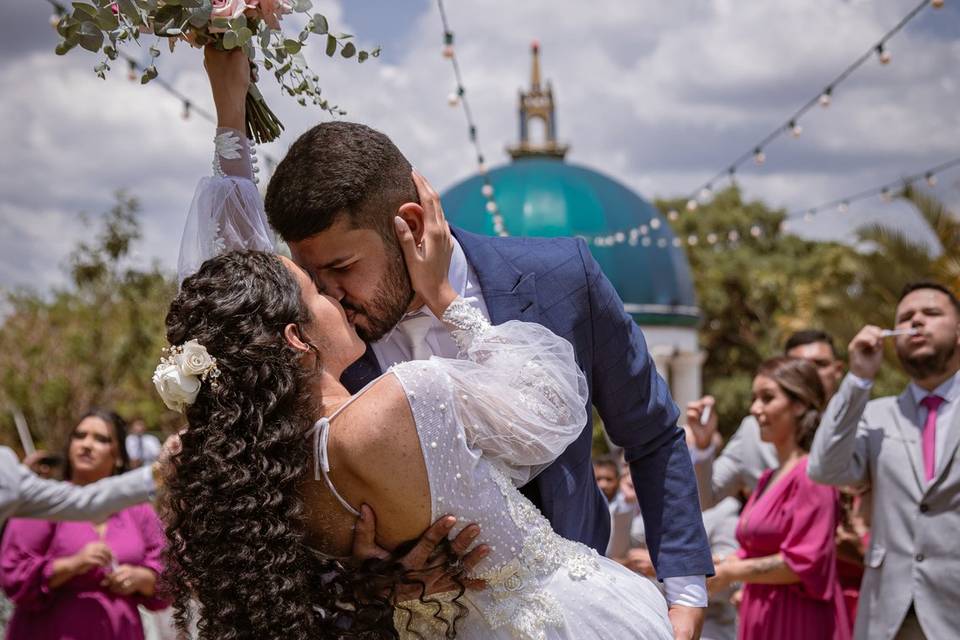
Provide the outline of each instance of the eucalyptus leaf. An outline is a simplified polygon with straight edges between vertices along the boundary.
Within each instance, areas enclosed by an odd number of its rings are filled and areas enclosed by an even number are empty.
[[[161,52],[155,46],[151,46],[149,49],[149,53],[151,57],[155,58],[160,56]]]
[[[327,20],[322,14],[314,14],[312,22],[313,24],[311,31],[316,34],[321,35],[326,35],[329,29]]]
[[[55,49],[55,53],[58,55],[64,55],[76,46],[76,41],[72,42],[66,40],[59,42]]]
[[[158,72],[155,66],[151,65],[146,69],[141,77],[141,84],[147,84],[158,76]]]
[[[118,51],[112,46],[108,45],[103,47],[103,51],[108,57],[111,60],[116,60],[118,56]]]
[[[376,58],[380,56],[381,52],[381,47],[378,47],[371,51],[371,57],[372,57]]]
[[[208,7],[200,7],[189,11],[189,24],[198,29],[205,27],[209,23],[212,9]]]
[[[353,56],[356,52],[356,48],[354,44],[349,42],[342,48],[341,55],[345,58],[349,58]]]
[[[122,14],[134,25],[142,25],[147,22],[142,18],[142,13],[134,3],[133,0],[117,0],[117,7]]]
[[[186,8],[190,9],[199,8],[202,4],[202,0],[181,0],[181,5]]]
[[[331,35],[327,35],[327,40],[326,47],[325,51],[326,55],[332,57],[336,53],[337,47],[337,39]]]
[[[358,62],[361,63],[368,59],[369,55],[370,54],[366,51],[362,50],[358,53]]]
[[[238,28],[237,32],[240,44],[245,45],[249,43],[253,36],[252,32],[248,27],[243,27],[239,29]]]
[[[212,26],[218,29],[225,30],[230,29],[230,24],[228,20],[224,18],[219,17],[213,18],[211,22]]]
[[[97,14],[95,20],[98,27],[105,31],[113,30],[119,26],[119,21],[116,15],[114,15],[113,11],[109,9],[100,9]]]
[[[231,30],[224,33],[223,40],[223,47],[228,50],[233,49],[239,46],[239,37],[236,31]]]
[[[294,11],[304,13],[308,12],[312,9],[313,5],[311,0],[295,0],[294,7]]]
[[[98,13],[98,8],[92,5],[86,3],[80,2],[73,2],[72,5],[75,10],[75,14],[79,19],[80,17],[77,12],[84,14],[90,18],[95,18]]]
[[[94,52],[98,52],[103,44],[104,38],[103,32],[92,22],[83,22],[80,26],[77,32],[78,40],[78,44],[83,48],[89,51]]]
[[[306,30],[301,31],[299,35],[298,34],[298,39],[301,43],[305,42],[308,38],[310,33],[309,30],[304,29]]]
[[[335,34],[335,37],[339,40],[345,40],[353,38],[352,34],[341,33],[339,34]]]
[[[291,54],[295,54],[299,52],[302,46],[299,41],[290,39],[286,39],[284,42],[284,46],[287,52]]]
[[[271,31],[266,28],[261,29],[259,36],[261,47],[265,52],[269,50],[270,41],[271,35]]]

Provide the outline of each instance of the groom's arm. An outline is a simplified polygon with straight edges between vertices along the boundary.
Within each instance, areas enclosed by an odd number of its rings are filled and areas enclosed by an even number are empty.
[[[625,449],[647,532],[647,541],[659,578],[664,579],[713,575],[713,563],[702,520],[695,476],[682,431],[678,426],[680,415],[664,380],[658,375],[641,331],[624,310],[622,301],[581,240],[578,244],[586,272],[593,337],[593,379],[594,401],[611,441]]]

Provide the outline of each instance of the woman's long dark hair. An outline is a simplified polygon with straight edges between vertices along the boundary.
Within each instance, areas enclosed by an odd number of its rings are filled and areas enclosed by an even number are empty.
[[[775,381],[789,398],[802,404],[805,408],[804,413],[798,417],[796,423],[795,442],[804,452],[809,452],[827,402],[827,395],[817,372],[816,366],[807,360],[785,356],[777,356],[763,362],[757,372],[757,376],[765,376]]]
[[[198,626],[201,638],[267,640],[314,638],[394,638],[392,588],[405,579],[403,566],[394,559],[366,561],[357,566],[319,557],[306,546],[305,507],[297,488],[312,468],[309,433],[319,403],[308,395],[311,372],[299,364],[301,354],[287,344],[283,328],[292,323],[304,328],[310,321],[296,281],[277,256],[258,252],[233,252],[208,260],[197,273],[185,280],[166,317],[167,339],[172,346],[196,339],[217,361],[220,375],[215,384],[204,382],[194,404],[185,410],[189,425],[181,437],[182,451],[174,457],[163,506],[169,540],[165,581],[174,601],[178,626],[186,630],[191,620],[190,600],[198,602]]]
[[[118,414],[112,410],[100,408],[91,408],[78,420],[77,425],[87,418],[94,417],[103,421],[111,427],[117,448],[117,462],[111,470],[112,476],[126,472],[130,467],[129,457],[126,448],[126,421]],[[76,426],[70,432],[63,449],[64,467],[62,473],[62,480],[72,481],[73,470],[70,458],[70,449]]]

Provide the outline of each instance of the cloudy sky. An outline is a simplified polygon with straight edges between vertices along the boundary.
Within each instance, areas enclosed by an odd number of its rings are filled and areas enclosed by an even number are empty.
[[[529,43],[540,40],[544,75],[552,81],[558,99],[559,136],[573,147],[568,160],[605,171],[648,197],[685,195],[745,151],[814,94],[917,4],[916,0],[782,0],[778,2],[719,0],[659,1],[447,0],[447,9],[484,149],[492,164],[508,161],[503,149],[516,139],[516,95],[529,79]],[[210,171],[213,125],[196,116],[184,121],[181,104],[158,87],[129,82],[122,64],[103,82],[92,74],[95,57],[82,51],[55,57],[56,34],[49,25],[50,7],[44,0],[21,0],[5,7],[0,33],[0,141],[0,288],[31,286],[43,291],[64,282],[62,264],[71,247],[91,233],[80,212],[95,214],[110,207],[113,191],[124,188],[142,200],[145,238],[136,260],[174,266],[182,224],[197,180]],[[837,90],[830,108],[813,110],[803,121],[803,136],[775,141],[763,167],[746,166],[739,179],[747,194],[793,212],[960,157],[960,1],[948,0],[943,10],[926,9],[887,45],[894,59],[887,67],[871,60]],[[476,171],[461,112],[446,105],[455,84],[449,62],[441,58],[442,27],[432,0],[313,0],[335,30],[357,34],[361,46],[383,45],[383,57],[363,64],[325,58],[318,44],[305,49],[326,95],[349,111],[348,119],[364,122],[388,134],[441,191]],[[877,220],[928,238],[912,210],[876,199],[854,205],[846,216],[825,215],[793,229],[816,238],[845,239],[857,225]],[[212,107],[198,51],[181,48],[159,59],[160,74],[200,106]],[[269,102],[287,126],[287,134],[261,150],[279,159],[298,134],[329,115],[281,96],[269,76],[262,83]],[[960,167],[941,177],[936,191],[953,204],[960,204]]]

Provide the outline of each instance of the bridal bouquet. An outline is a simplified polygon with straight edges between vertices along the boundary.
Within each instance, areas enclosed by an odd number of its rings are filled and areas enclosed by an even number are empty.
[[[326,55],[332,57],[338,53],[345,58],[356,57],[359,62],[379,55],[379,48],[369,52],[360,50],[350,41],[351,35],[330,33],[326,18],[319,14],[310,15],[312,0],[80,0],[72,3],[72,8],[59,19],[57,30],[62,39],[55,49],[60,56],[77,46],[92,52],[103,52],[104,58],[93,70],[103,79],[112,62],[119,57],[121,45],[132,43],[143,46],[142,40],[152,36],[156,39],[149,47],[151,62],[140,77],[143,85],[158,76],[155,60],[161,55],[160,40],[166,38],[171,52],[179,39],[199,48],[209,44],[227,50],[241,47],[254,65],[259,50],[264,69],[272,71],[285,92],[306,106],[307,99],[331,113],[341,115],[345,112],[321,97],[317,76],[312,73],[300,50],[312,34],[324,38]],[[255,84],[251,83],[247,98],[247,135],[257,142],[270,142],[278,136],[284,127],[267,105]],[[282,16],[299,12],[307,17],[306,24],[295,38],[287,37],[280,28]]]

